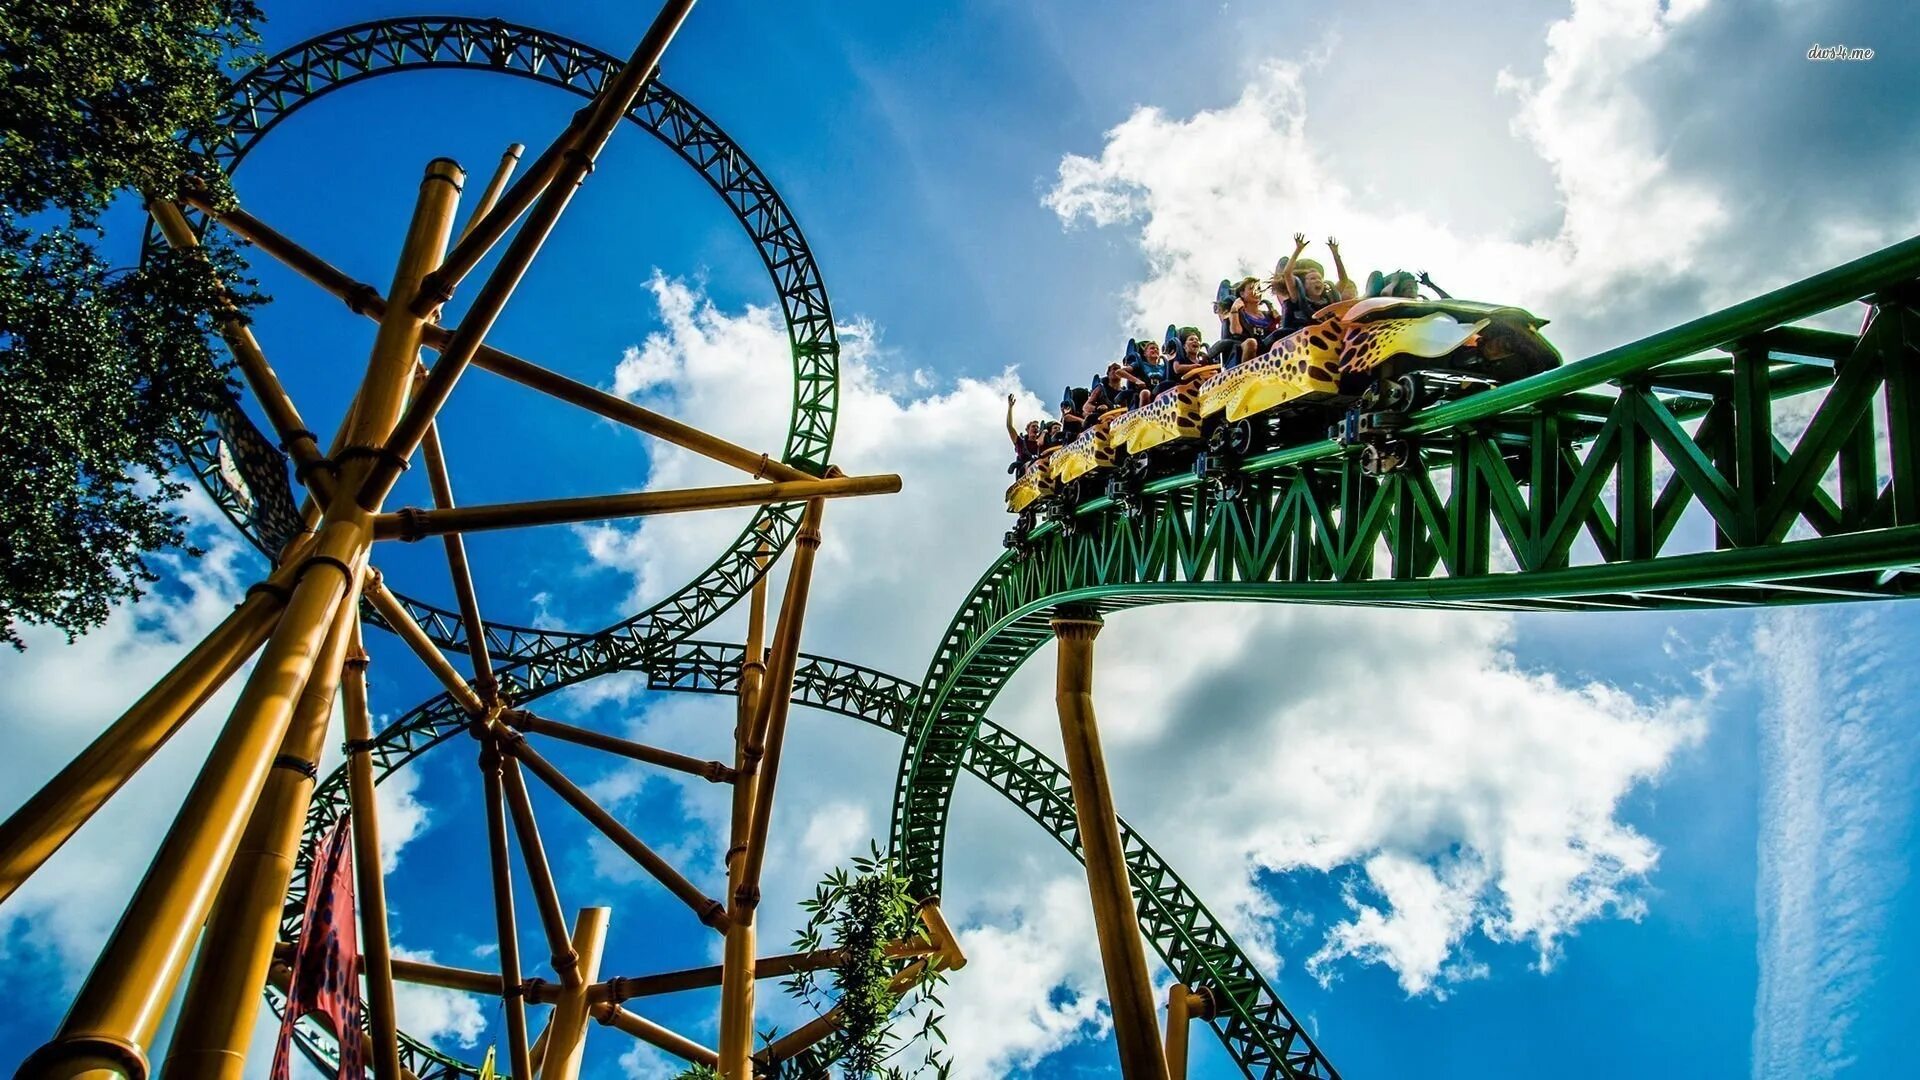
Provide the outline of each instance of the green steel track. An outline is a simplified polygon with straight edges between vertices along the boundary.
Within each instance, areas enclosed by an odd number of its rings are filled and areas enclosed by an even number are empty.
[[[1210,1026],[1247,1076],[1335,1078],[1338,1074],[1232,937],[1159,853],[1123,821],[1121,831],[1143,933],[1175,977],[1189,985],[1211,987],[1222,1007]],[[1078,859],[1082,858],[1068,777],[1061,767],[1013,734],[984,719],[961,765],[1015,804]],[[792,702],[859,720],[904,735],[913,719],[916,688],[909,682],[868,668],[803,654],[796,673]],[[651,654],[629,647],[610,657],[600,671],[646,671],[650,690],[730,695],[737,692],[743,649],[738,645],[688,640]],[[432,748],[468,732],[468,718],[444,693],[411,710],[379,734],[371,751],[376,778],[382,779]],[[314,793],[282,925],[283,938],[297,937],[312,848],[347,808],[347,778],[343,767],[323,780]],[[407,1068],[422,1080],[477,1076],[477,1068],[403,1036]],[[503,689],[518,704],[567,685],[569,680],[545,671],[544,660],[505,668],[501,674]],[[323,1031],[301,1027],[302,1044],[310,1056],[332,1068],[332,1041]],[[825,1076],[826,1061],[799,1058],[787,1064],[787,1077]]]
[[[1060,605],[1104,611],[1168,602],[1214,600],[1538,611],[1647,610],[1883,599],[1913,595],[1920,556],[1920,316],[1915,309],[1920,237],[1758,298],[1547,373],[1415,413],[1405,429],[1415,450],[1407,466],[1385,477],[1364,476],[1357,455],[1324,440],[1236,462],[1233,495],[1189,472],[1081,505],[1067,521],[1046,524],[988,568],[951,622],[925,676],[899,768],[892,839],[922,895],[939,893],[951,789],[978,736],[981,719],[1010,676],[1050,637],[1049,618]],[[1791,325],[1865,298],[1872,304],[1863,333],[1843,333]]]

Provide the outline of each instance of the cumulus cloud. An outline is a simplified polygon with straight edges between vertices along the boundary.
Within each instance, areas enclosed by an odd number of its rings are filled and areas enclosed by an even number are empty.
[[[1834,108],[1870,92],[1889,94],[1912,75],[1813,71],[1797,56],[1828,11],[1784,4],[1576,0],[1569,14],[1549,27],[1542,69],[1488,76],[1513,101],[1512,127],[1551,172],[1560,218],[1548,231],[1523,222],[1476,233],[1420,209],[1416,192],[1383,199],[1310,135],[1309,89],[1315,64],[1351,62],[1341,45],[1305,62],[1272,60],[1259,67],[1233,103],[1180,118],[1144,106],[1108,132],[1098,155],[1066,155],[1045,201],[1066,224],[1133,227],[1150,272],[1129,294],[1125,326],[1196,318],[1222,276],[1270,269],[1296,230],[1337,233],[1359,277],[1373,267],[1427,269],[1455,295],[1505,299],[1555,321],[1554,338],[1571,357],[1609,346],[1891,243],[1909,233],[1920,184],[1820,187],[1817,201],[1774,182],[1780,174],[1803,175],[1813,159],[1793,134],[1810,126],[1782,123],[1776,137],[1745,138],[1768,124],[1724,123],[1755,104],[1778,111]],[[1457,170],[1472,166],[1451,157],[1443,126],[1436,126],[1406,153]],[[1731,99],[1723,75],[1745,66],[1746,95]],[[1485,175],[1484,198],[1498,201],[1507,179]],[[1738,155],[1701,149],[1738,142]],[[1910,150],[1874,149],[1870,155],[1900,157]]]
[[[488,1025],[480,998],[464,992],[397,981],[394,986],[394,1009],[399,1028],[416,1038],[440,1045],[452,1044],[469,1049],[477,1046]],[[429,963],[436,961],[431,950],[413,950],[395,943],[391,952],[396,959]]]

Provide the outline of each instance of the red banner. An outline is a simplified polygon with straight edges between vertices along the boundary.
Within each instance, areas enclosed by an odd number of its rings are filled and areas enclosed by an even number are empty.
[[[353,868],[348,820],[344,815],[318,847],[308,876],[309,888],[301,932],[294,951],[287,1001],[270,1076],[272,1080],[290,1080],[290,1044],[296,1022],[307,1015],[325,1016],[339,1041],[339,1067],[336,1080],[359,1080],[363,1077],[361,1017],[361,962],[356,935]]]

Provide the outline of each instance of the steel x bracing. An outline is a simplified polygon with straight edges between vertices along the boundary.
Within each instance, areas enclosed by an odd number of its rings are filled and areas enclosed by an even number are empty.
[[[1123,821],[1120,826],[1143,932],[1176,978],[1188,985],[1215,987],[1223,1008],[1211,1024],[1227,1050],[1250,1078],[1339,1076],[1234,939],[1160,855]],[[1068,776],[1061,767],[1016,736],[985,720],[960,765],[1018,806],[1076,857],[1081,856]],[[793,702],[857,719],[903,735],[913,720],[916,688],[908,682],[869,668],[803,653],[796,675]],[[601,670],[644,670],[651,690],[717,694],[737,693],[743,649],[738,645],[689,640],[652,653],[616,644]],[[399,718],[378,736],[372,752],[377,776],[384,777],[443,741],[466,732],[468,718],[447,695],[439,695]],[[323,781],[314,793],[282,931],[289,938],[297,933],[311,850],[347,807],[346,775],[343,769]],[[569,683],[565,676],[538,659],[503,677],[503,688],[514,701],[525,701]],[[474,1076],[475,1069],[414,1040],[403,1040],[428,1077]],[[789,1062],[789,1077],[824,1076],[827,1062],[810,1057]],[[301,1030],[309,1052],[330,1061],[331,1042],[317,1031]]]
[[[214,158],[233,173],[261,138],[298,110],[332,92],[378,76],[423,69],[493,71],[528,78],[590,98],[623,59],[563,37],[499,20],[420,16],[366,23],[329,32],[284,50],[236,82]],[[833,439],[837,406],[837,334],[819,269],[799,227],[771,183],[739,146],[706,115],[656,78],[626,115],[694,167],[725,203],[755,246],[777,293],[792,349],[795,397],[782,457],[787,464],[815,474],[826,466]],[[271,555],[300,527],[286,458],[236,404],[209,418],[202,442],[185,448],[190,467],[207,491],[251,541]],[[766,506],[715,562],[668,597],[606,631],[666,641],[695,632],[738,600],[758,576],[754,556],[764,535],[777,555],[791,541],[798,522],[798,505]],[[489,641],[498,657],[519,659],[543,651],[554,635],[526,627],[488,626]],[[457,612],[409,601],[441,645],[465,642]]]
[[[1009,677],[1049,636],[1049,613],[1066,602],[1106,610],[1177,601],[1220,600],[1562,611],[1774,605],[1912,596],[1920,552],[1920,317],[1914,306],[1920,242],[1917,238],[1748,302],[1522,382],[1425,410],[1405,428],[1415,450],[1406,468],[1384,477],[1364,476],[1358,457],[1324,441],[1240,462],[1223,486],[1184,474],[1090,503],[1065,523],[1047,525],[988,569],[951,623],[925,678],[896,786],[893,840],[922,894],[938,893],[951,787],[974,740],[976,725]],[[1872,306],[1858,334],[1789,326],[1866,297]]]

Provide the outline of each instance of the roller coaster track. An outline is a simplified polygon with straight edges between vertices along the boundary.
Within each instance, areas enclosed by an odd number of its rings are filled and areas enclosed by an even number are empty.
[[[411,17],[358,24],[323,34],[285,49],[235,83],[212,155],[231,175],[261,139],[298,111],[333,92],[377,77],[419,70],[470,70],[514,75],[590,98],[623,59],[560,36],[495,18]],[[795,220],[767,177],[715,122],[656,78],[626,115],[628,120],[649,133],[697,171],[748,235],[772,280],[792,345],[795,395],[782,460],[815,475],[827,466],[837,412],[837,335],[820,271]],[[204,438],[184,448],[189,468],[219,506],[255,546],[272,557],[301,527],[285,456],[234,401],[207,417]],[[599,633],[669,641],[695,632],[737,601],[759,576],[756,559],[763,536],[774,553],[784,550],[798,528],[797,505],[765,506],[712,565],[655,605]],[[488,625],[489,644],[502,659],[523,659],[544,653],[580,635],[522,627]],[[458,613],[409,599],[406,605],[439,644],[459,648],[465,639]]]
[[[1211,1023],[1223,1044],[1249,1077],[1338,1077],[1262,975],[1196,895],[1151,846],[1123,821],[1120,827],[1143,933],[1176,977],[1188,985],[1211,987],[1221,1008]],[[1063,769],[1017,736],[984,719],[960,766],[1017,805],[1077,858],[1082,858],[1069,780]],[[903,680],[865,667],[803,653],[796,674],[793,702],[860,720],[900,735],[908,732],[918,688]],[[684,640],[657,654],[628,650],[607,658],[605,670],[645,671],[650,690],[716,694],[737,693],[743,651],[740,645]],[[384,777],[439,744],[467,732],[469,720],[449,696],[441,694],[400,717],[378,736],[372,754],[377,778]],[[282,927],[283,937],[297,937],[305,897],[310,852],[347,808],[347,776],[341,768],[316,787]],[[573,681],[539,661],[516,666],[501,678],[512,699],[521,703]],[[417,1041],[407,1039],[408,1068],[422,1080],[474,1076],[474,1069]],[[330,1062],[329,1041],[303,1029],[303,1045],[322,1062]],[[795,1062],[786,1076],[824,1076],[825,1061]]]
[[[1103,611],[1178,601],[1220,600],[1539,611],[1699,608],[1896,598],[1914,595],[1920,551],[1920,237],[1728,309],[1529,379],[1413,413],[1403,430],[1414,450],[1406,466],[1384,477],[1364,476],[1358,455],[1324,440],[1232,463],[1234,495],[1190,472],[1084,503],[1064,522],[1047,523],[989,567],[954,617],[927,672],[905,742],[895,797],[892,842],[922,895],[938,894],[952,784],[973,753],[986,711],[1016,669],[1050,638],[1049,619],[1062,606]],[[1873,305],[1860,333],[1841,333],[1789,325],[1865,298]]]

